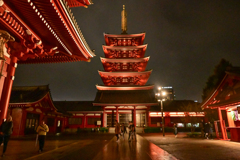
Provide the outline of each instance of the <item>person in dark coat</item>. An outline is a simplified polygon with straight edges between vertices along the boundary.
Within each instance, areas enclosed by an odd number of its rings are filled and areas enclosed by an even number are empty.
[[[124,133],[127,133],[126,129],[126,125],[125,127],[124,123],[122,123],[121,130],[121,132],[124,140]]]
[[[117,120],[115,120],[115,134],[117,138],[116,142],[117,141],[118,143],[119,137],[120,132],[121,134],[120,130],[120,126]]]
[[[177,126],[175,122],[173,126],[173,127],[175,138],[176,138],[178,133],[177,128]]]
[[[209,138],[212,139],[213,129],[213,125],[209,122],[208,121],[209,127]]]
[[[201,137],[205,137],[205,124],[204,120],[201,120],[200,126],[201,128]]]
[[[209,121],[205,126],[205,134],[207,139],[209,139],[209,135],[210,127]]]
[[[3,141],[3,148],[2,157],[6,155],[5,154],[7,147],[8,142],[13,131],[13,127],[12,116],[8,115],[7,118],[8,119],[4,122],[2,124],[0,128],[1,128],[1,133],[3,138],[1,139],[0,140],[0,145]]]

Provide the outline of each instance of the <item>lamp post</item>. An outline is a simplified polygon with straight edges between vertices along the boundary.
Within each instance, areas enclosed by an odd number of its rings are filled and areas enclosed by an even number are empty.
[[[157,96],[158,101],[160,108],[161,106],[162,118],[162,128],[163,136],[165,136],[164,122],[163,109],[163,101],[165,101],[164,96],[165,98],[166,92],[162,91],[162,89],[160,86],[158,89],[158,93],[156,94]]]

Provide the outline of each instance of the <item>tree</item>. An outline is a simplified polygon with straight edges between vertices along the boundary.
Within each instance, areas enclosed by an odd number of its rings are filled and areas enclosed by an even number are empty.
[[[222,79],[223,79],[225,75],[225,71],[232,67],[231,63],[230,62],[225,60],[226,59],[221,59],[220,63],[219,64],[215,66],[213,74],[209,77],[204,88],[203,89],[202,98],[203,102],[212,92],[220,83]]]

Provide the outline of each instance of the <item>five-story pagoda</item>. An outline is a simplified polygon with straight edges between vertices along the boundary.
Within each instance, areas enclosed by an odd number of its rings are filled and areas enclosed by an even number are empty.
[[[145,33],[133,34],[127,34],[127,14],[124,5],[123,10],[121,14],[122,18],[122,34],[118,35],[114,34],[104,34],[105,41],[106,45],[103,45],[103,50],[106,58],[100,58],[104,68],[104,71],[98,71],[103,81],[104,85],[95,85],[98,91],[95,98],[93,105],[96,106],[101,106],[103,109],[103,127],[109,127],[114,126],[114,119],[118,120],[119,123],[123,123],[128,124],[129,121],[133,121],[136,127],[141,127],[145,126],[148,121],[149,124],[149,110],[151,105],[157,105],[154,96],[153,85],[145,85],[152,71],[153,70],[145,70],[150,57],[144,57],[147,46],[148,45],[144,44]]]

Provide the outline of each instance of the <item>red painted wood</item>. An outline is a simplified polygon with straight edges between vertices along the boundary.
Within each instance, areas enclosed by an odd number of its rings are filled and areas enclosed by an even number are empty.
[[[10,99],[11,91],[12,90],[13,78],[15,74],[15,65],[17,62],[17,58],[15,57],[11,57],[11,60],[10,65],[9,65],[7,70],[8,70],[6,79],[5,80],[2,92],[2,94],[0,102],[1,110],[0,117],[0,121],[1,121],[6,118],[8,108]]]

